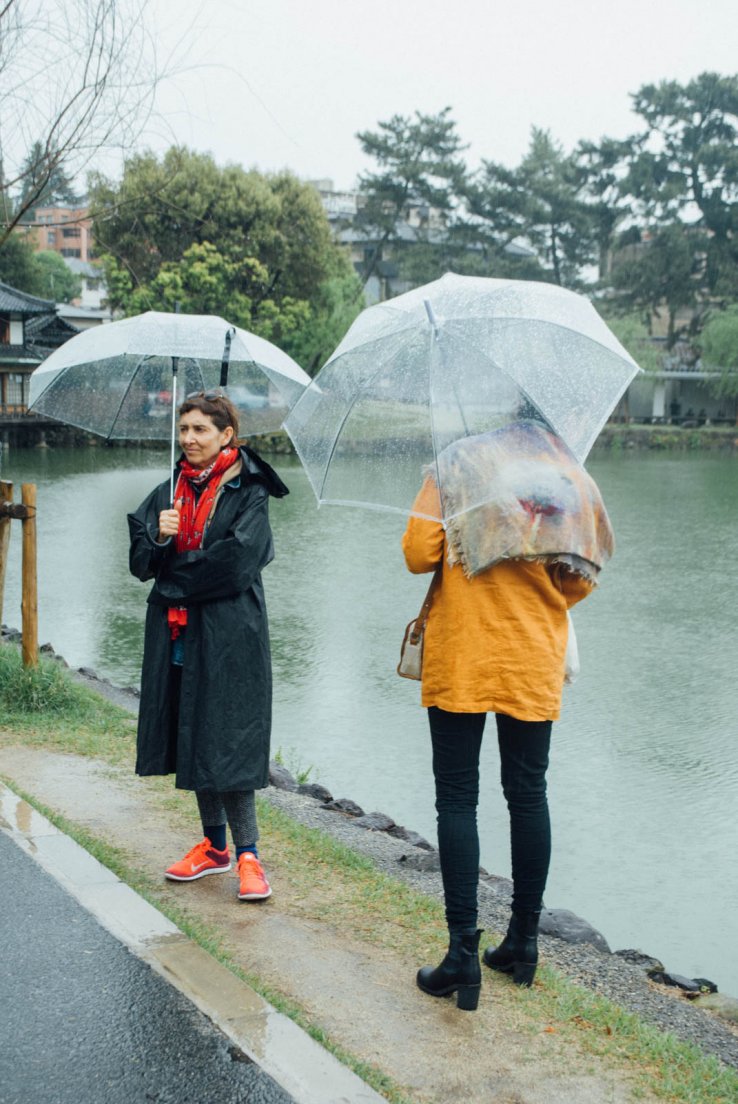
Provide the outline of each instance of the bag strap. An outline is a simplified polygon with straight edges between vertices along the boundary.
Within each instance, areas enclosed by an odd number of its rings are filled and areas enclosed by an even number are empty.
[[[440,582],[442,571],[442,561],[435,570],[419,613],[414,623],[409,638],[412,643],[416,644],[423,633],[426,622],[431,608],[433,596],[437,587]]]

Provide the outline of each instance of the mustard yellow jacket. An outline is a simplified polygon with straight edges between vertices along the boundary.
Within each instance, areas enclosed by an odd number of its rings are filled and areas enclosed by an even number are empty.
[[[560,565],[506,559],[473,578],[466,577],[460,565],[449,568],[444,530],[441,523],[411,516],[401,543],[407,566],[412,573],[431,572],[442,562],[441,584],[436,588],[425,632],[421,702],[424,707],[436,706],[450,712],[500,712],[525,721],[556,720],[560,713],[567,634],[567,610],[590,593],[593,585]],[[438,513],[438,491],[433,481],[426,479],[413,508],[424,513]]]

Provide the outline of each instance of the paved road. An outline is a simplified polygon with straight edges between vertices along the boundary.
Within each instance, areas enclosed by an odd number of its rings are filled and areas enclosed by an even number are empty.
[[[196,1007],[98,924],[97,920],[0,830],[0,1104],[196,1104],[290,1104],[293,1098],[231,1044]]]

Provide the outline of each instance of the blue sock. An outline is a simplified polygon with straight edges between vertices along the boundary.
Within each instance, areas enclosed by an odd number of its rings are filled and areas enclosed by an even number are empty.
[[[210,826],[203,825],[203,830],[204,834],[210,841],[212,845],[216,850],[221,851],[225,850],[226,846],[226,824]]]
[[[237,859],[245,852],[250,852],[254,854],[258,859],[258,852],[257,848],[255,844],[251,844],[241,847],[236,847],[236,855]]]

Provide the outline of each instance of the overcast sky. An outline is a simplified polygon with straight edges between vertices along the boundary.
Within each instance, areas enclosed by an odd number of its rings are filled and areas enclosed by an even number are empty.
[[[625,137],[638,127],[629,96],[644,84],[671,78],[684,83],[706,69],[726,75],[738,72],[738,8],[735,0],[525,0],[500,3],[495,0],[271,0],[153,0],[160,58],[176,54],[184,70],[163,85],[158,100],[158,118],[147,130],[146,143],[160,151],[175,141],[212,153],[218,162],[232,161],[267,171],[288,167],[302,178],[331,178],[338,189],[352,187],[359,172],[369,167],[354,135],[396,114],[435,113],[449,105],[462,137],[469,144],[467,163],[475,166],[484,157],[514,166],[527,149],[531,126],[547,128],[569,151],[580,138]]]

